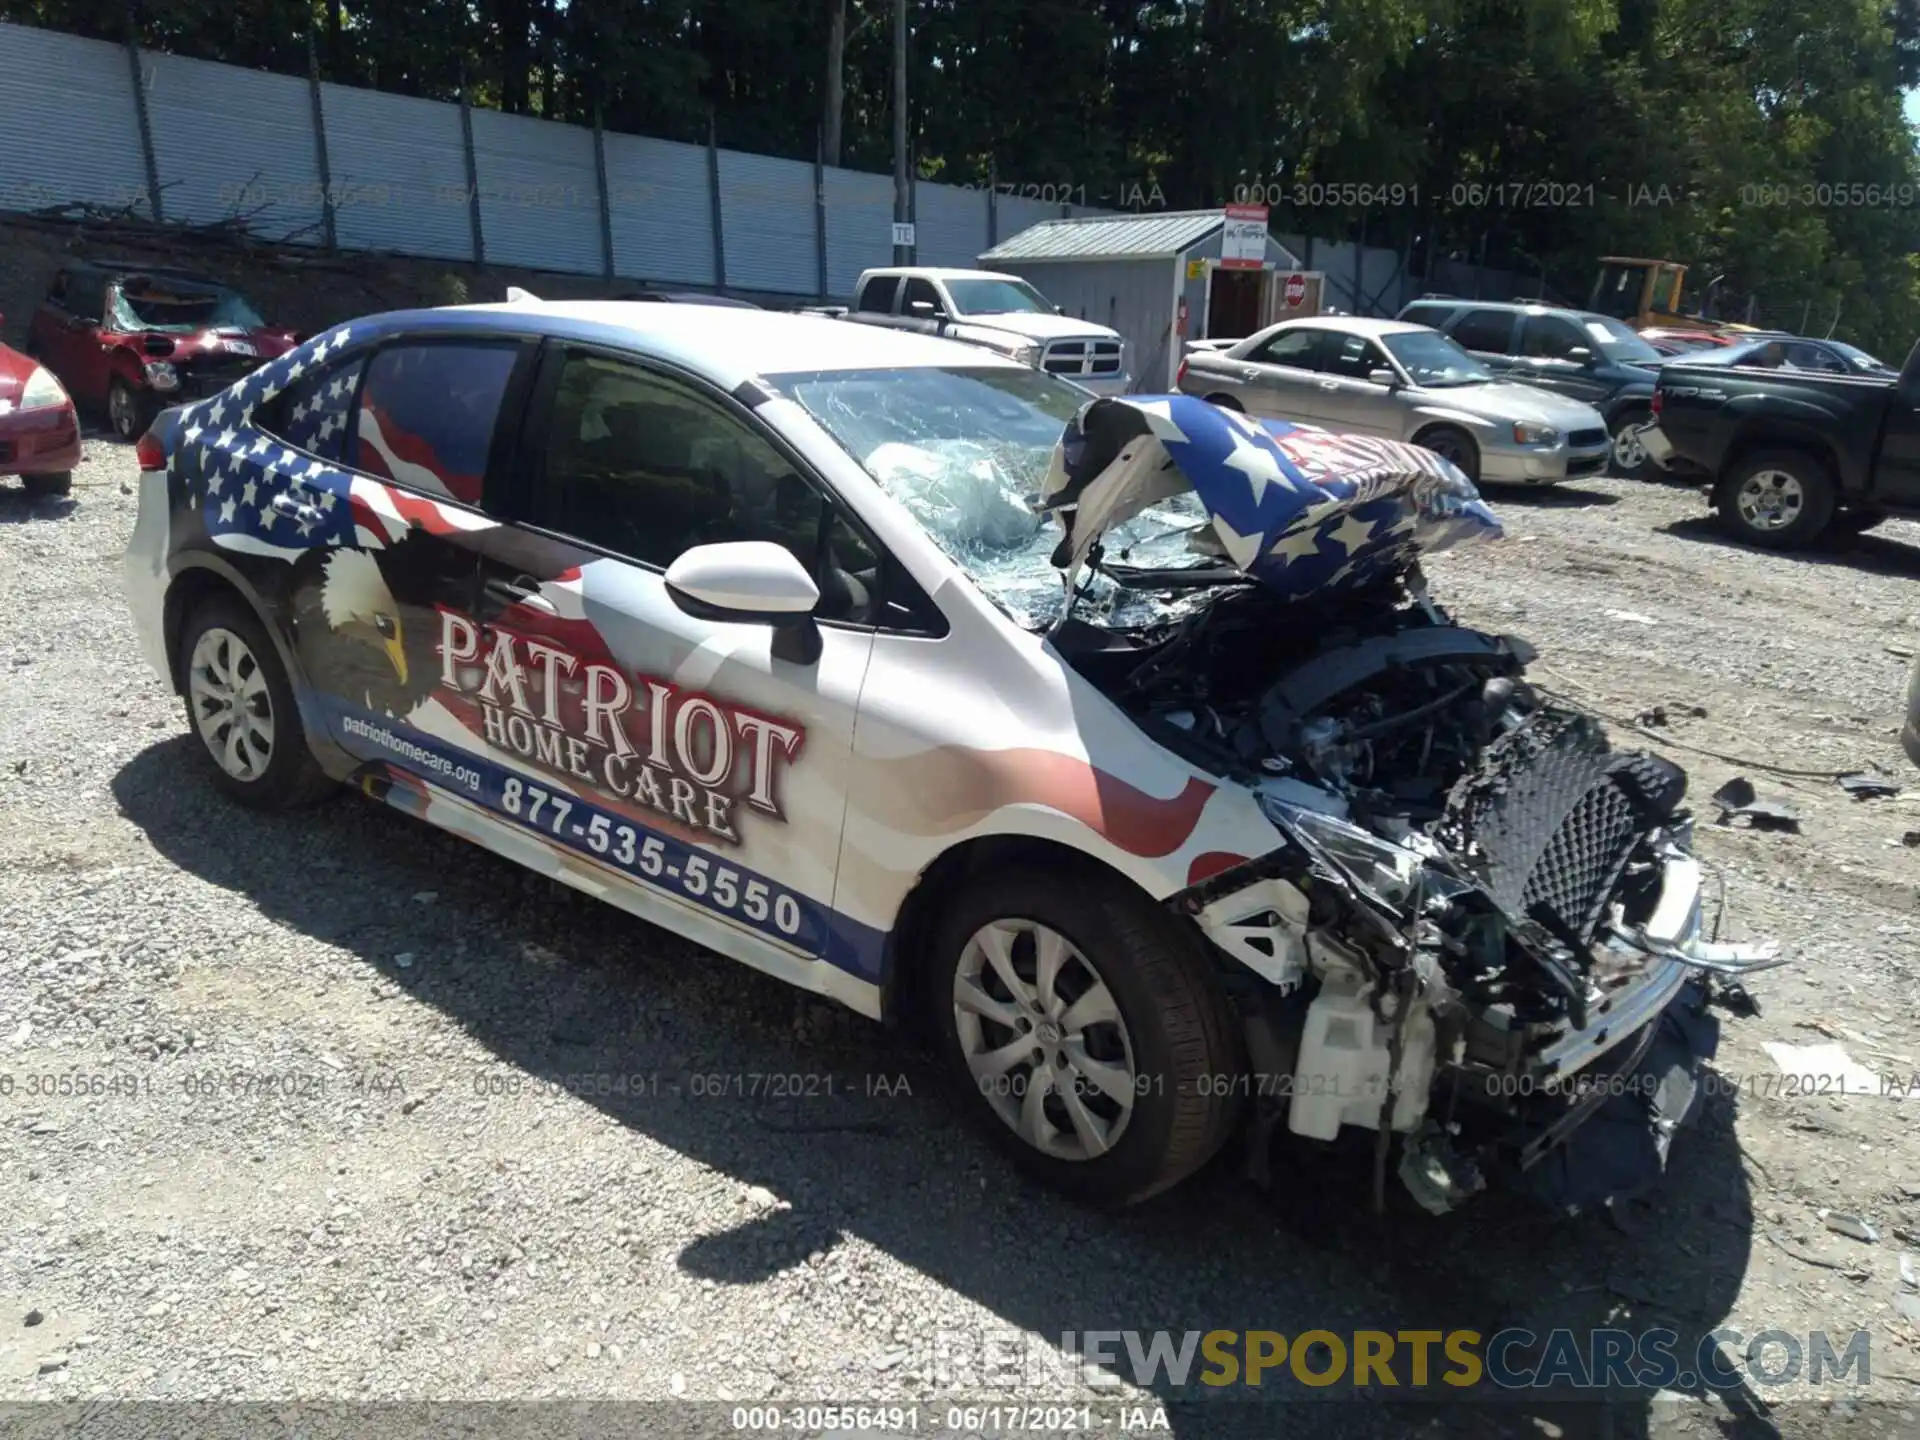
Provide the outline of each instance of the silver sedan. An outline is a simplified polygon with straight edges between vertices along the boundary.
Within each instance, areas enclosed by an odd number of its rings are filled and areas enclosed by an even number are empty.
[[[1181,391],[1267,417],[1416,443],[1448,457],[1474,481],[1537,485],[1603,472],[1611,449],[1605,420],[1591,405],[1532,386],[1503,380],[1451,339],[1430,328],[1398,321],[1348,317],[1318,317],[1281,323],[1221,349],[1196,348],[1185,358],[1177,383]]]

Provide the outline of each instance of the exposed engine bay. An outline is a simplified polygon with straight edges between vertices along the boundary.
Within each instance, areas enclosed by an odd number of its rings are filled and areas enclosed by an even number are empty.
[[[1419,553],[1500,536],[1498,522],[1459,472],[1417,448],[1260,421],[1179,400],[1090,404],[1063,443],[1046,491],[1065,532],[1054,557],[1075,596],[1085,575],[1143,596],[1213,589],[1199,605],[1160,605],[1161,622],[1129,625],[1116,618],[1153,607],[1104,605],[1084,620],[1069,612],[1050,632],[1059,654],[1162,745],[1204,771],[1246,785],[1285,842],[1174,897],[1223,956],[1254,1071],[1255,1173],[1281,1131],[1320,1143],[1372,1131],[1376,1206],[1397,1136],[1400,1178],[1421,1206],[1440,1214],[1500,1177],[1569,1212],[1628,1198],[1660,1178],[1673,1132],[1693,1117],[1718,1030],[1707,1004],[1749,972],[1779,963],[1770,950],[1701,938],[1702,869],[1692,855],[1685,772],[1648,752],[1615,752],[1597,720],[1542,693],[1526,676],[1530,645],[1459,626],[1428,596]],[[1212,524],[1195,548],[1210,559],[1185,571],[1108,563],[1107,544],[1134,515],[1190,491]]]
[[[1770,954],[1699,942],[1699,868],[1691,859],[1685,773],[1651,754],[1614,752],[1596,721],[1546,699],[1525,679],[1526,642],[1461,628],[1427,598],[1417,569],[1362,591],[1291,601],[1249,586],[1174,624],[1134,632],[1067,626],[1055,634],[1062,653],[1162,743],[1210,770],[1246,781],[1296,844],[1206,881],[1181,899],[1216,944],[1266,983],[1240,995],[1256,1071],[1256,1126],[1331,1141],[1347,1126],[1407,1136],[1399,1172],[1422,1205],[1442,1212],[1485,1185],[1490,1168],[1511,1168],[1558,1207],[1575,1210],[1621,1196],[1623,1180],[1658,1178],[1671,1131],[1693,1107],[1697,1063],[1711,1058],[1717,1023],[1705,1008],[1713,979],[1770,963]],[[1628,1120],[1627,1154],[1593,1170],[1575,1163],[1582,1126],[1610,1105]]]

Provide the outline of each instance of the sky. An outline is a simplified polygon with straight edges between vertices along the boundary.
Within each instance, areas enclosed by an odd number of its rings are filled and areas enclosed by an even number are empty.
[[[1910,125],[1920,126],[1920,89],[1908,92],[1904,102],[1904,112]]]

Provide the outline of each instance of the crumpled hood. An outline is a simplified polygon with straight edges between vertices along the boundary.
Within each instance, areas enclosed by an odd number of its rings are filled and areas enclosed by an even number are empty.
[[[1291,598],[1332,590],[1359,588],[1409,567],[1420,554],[1503,536],[1500,524],[1466,476],[1448,461],[1422,447],[1251,417],[1188,395],[1096,399],[1081,408],[1055,449],[1040,503],[1066,531],[1052,558],[1072,589],[1091,549],[1104,533],[1151,506],[1191,490],[1211,524],[1194,537],[1241,571]]]

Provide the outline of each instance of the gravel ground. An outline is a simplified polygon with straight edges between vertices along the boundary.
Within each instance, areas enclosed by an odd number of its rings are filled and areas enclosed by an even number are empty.
[[[1613,1221],[1547,1222],[1490,1199],[1451,1219],[1370,1216],[1358,1174],[1263,1195],[1227,1160],[1173,1196],[1120,1218],[1093,1215],[1018,1181],[931,1090],[921,1059],[897,1039],[391,812],[346,797],[294,819],[244,813],[192,776],[181,710],[137,658],[117,573],[133,516],[131,451],[95,438],[70,503],[0,491],[0,1312],[0,1399],[672,1400],[656,1433],[730,1429],[730,1402],[1024,1400],[1170,1401],[1173,1433],[1276,1433],[1297,1416],[1316,1433],[1696,1434],[1768,1408],[1782,1433],[1915,1433],[1879,1402],[1920,1400],[1916,1330],[1900,1311],[1902,1250],[1920,1251],[1920,1137],[1903,1100],[1786,1094],[1760,1042],[1840,1043],[1872,1070],[1920,1074],[1920,865],[1900,837],[1920,828],[1920,786],[1894,740],[1906,658],[1920,645],[1920,527],[1899,524],[1818,559],[1754,555],[1714,541],[1693,491],[1609,480],[1502,506],[1513,540],[1489,554],[1434,563],[1435,591],[1471,622],[1526,634],[1543,652],[1537,677],[1622,722],[1664,706],[1646,738],[1690,767],[1699,801],[1735,773],[1800,812],[1800,834],[1703,825],[1702,850],[1726,878],[1727,935],[1776,937],[1799,961],[1753,984],[1763,1014],[1727,1025],[1719,1064],[1727,1083],[1657,1199]],[[1359,1402],[1261,1414],[1144,1391],[1077,1391],[1069,1374],[985,1380],[963,1358],[986,1337],[1139,1330],[1595,1326],[1711,1329],[1872,1332],[1872,1383],[1833,1403],[1757,1392],[1560,1413],[1396,1416]],[[1911,793],[1870,800],[1766,767],[1879,770]],[[1871,1243],[1827,1228],[1826,1208],[1870,1221]],[[37,1094],[45,1075],[76,1075],[82,1094]]]

